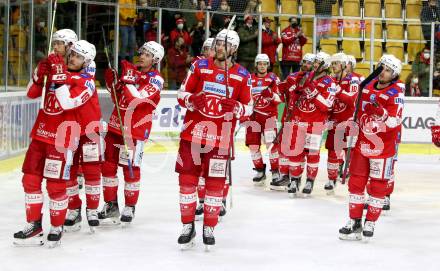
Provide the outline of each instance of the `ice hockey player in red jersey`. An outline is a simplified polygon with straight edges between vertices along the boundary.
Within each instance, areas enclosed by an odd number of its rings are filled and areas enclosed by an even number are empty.
[[[253,163],[256,174],[253,180],[254,184],[259,185],[263,185],[266,178],[266,165],[263,161],[263,157],[260,149],[262,136],[268,148],[274,140],[277,133],[278,105],[281,101],[278,90],[279,78],[273,73],[268,71],[270,64],[269,57],[265,54],[258,54],[255,59],[256,73],[252,74],[252,94],[254,102],[254,109],[252,114],[247,123],[246,136],[246,145],[250,150]],[[270,169],[272,176],[272,182],[278,181],[279,177],[278,164],[278,145],[271,147],[269,155],[270,165]]]
[[[153,40],[143,44],[139,51],[139,61],[136,66],[127,61],[121,61],[122,72],[116,85],[114,84],[116,72],[109,69],[105,71],[106,87],[111,90],[113,101],[117,103],[108,123],[108,132],[105,138],[105,161],[102,168],[103,184],[103,192],[105,204],[98,216],[102,223],[107,224],[131,223],[135,215],[135,207],[139,196],[141,165],[143,154],[144,144],[151,132],[152,119],[154,111],[160,100],[160,93],[163,88],[164,81],[156,68],[164,56],[164,48]],[[125,207],[120,216],[117,194],[119,182],[117,176],[118,165],[122,167],[125,181],[124,193],[125,199]],[[115,87],[117,98],[113,94],[113,87]],[[120,108],[120,119],[117,113]],[[121,121],[123,129],[121,133]],[[128,148],[126,152],[125,145]]]
[[[434,124],[434,125],[431,126],[432,140],[433,144],[440,148],[440,102],[437,111],[436,116],[436,120]]]
[[[71,29],[63,29],[53,33],[53,53],[39,63],[27,88],[27,96],[32,99],[41,97],[43,92],[44,77],[48,77],[45,88],[43,108],[39,110],[31,135],[32,140],[27,150],[22,169],[23,175],[22,182],[25,194],[26,217],[27,223],[24,229],[14,234],[14,244],[20,246],[43,245],[42,212],[43,203],[42,180],[46,177],[46,186],[49,198],[50,220],[51,228],[47,238],[50,247],[58,245],[61,239],[68,202],[66,191],[66,182],[70,177],[70,170],[75,146],[74,141],[70,136],[69,130],[63,127],[64,121],[75,121],[73,115],[63,110],[56,96],[59,86],[64,84],[67,78],[65,65],[65,57],[72,44],[77,40],[76,34]]]
[[[288,193],[292,196],[296,195],[299,189],[302,172],[302,164],[305,158],[307,162],[307,179],[302,191],[305,196],[310,195],[313,189],[314,181],[317,176],[320,156],[320,146],[323,133],[325,129],[326,123],[332,107],[336,90],[336,86],[333,80],[328,74],[328,70],[330,67],[330,56],[323,52],[319,52],[316,56],[314,67],[314,71],[306,74],[304,80],[301,80],[293,93],[299,96],[291,99],[296,100],[290,120],[284,127],[280,150],[289,158],[291,164],[290,173],[291,181],[288,187]],[[286,137],[284,134],[284,129],[286,132]],[[302,81],[305,81],[302,87]]]
[[[285,81],[281,82],[278,87],[281,99],[286,105],[284,109],[282,119],[282,129],[285,125],[291,118],[298,96],[295,91],[300,81],[306,72],[310,72],[313,68],[315,60],[315,55],[307,52],[304,56],[301,62],[301,66],[300,71],[289,74]],[[290,181],[289,176],[290,163],[289,158],[279,151],[279,168],[280,178],[276,182],[271,182],[270,187],[273,190],[285,191]],[[304,169],[305,161],[302,161],[300,167],[301,165],[302,171]],[[281,133],[279,139],[275,140],[280,143],[283,134]],[[282,130],[283,133],[288,132],[283,129]]]
[[[332,76],[337,86],[337,91],[327,127],[328,133],[325,146],[328,151],[327,167],[328,177],[329,181],[325,184],[324,188],[328,194],[333,194],[339,172],[342,168],[343,163],[348,140],[347,139],[347,121],[353,117],[353,107],[342,102],[338,97],[342,92],[351,92],[356,93],[363,78],[360,78],[349,71],[347,67],[349,63],[349,57],[343,53],[337,53],[332,56]]]
[[[74,113],[75,119],[79,126],[80,131],[80,135],[77,148],[74,157],[70,173],[70,179],[67,183],[67,193],[69,197],[68,213],[64,225],[64,231],[76,231],[80,229],[82,220],[81,211],[82,202],[79,196],[79,187],[77,179],[79,165],[81,165],[84,178],[85,178],[86,210],[86,215],[88,223],[93,232],[93,227],[99,226],[99,221],[97,215],[97,209],[99,204],[101,181],[102,140],[99,135],[101,124],[101,110],[99,104],[98,95],[95,87],[94,78],[96,67],[94,60],[96,53],[96,49],[94,45],[84,40],[80,40],[73,43],[68,52],[67,79],[64,85],[58,88],[56,92],[56,96],[63,110],[68,111],[77,108]]]
[[[233,138],[233,133],[237,119],[250,115],[252,111],[251,80],[249,71],[234,62],[240,41],[238,35],[235,31],[225,29],[218,33],[214,42],[215,54],[214,58],[199,60],[192,65],[189,73],[178,93],[178,103],[187,109],[184,121],[184,126],[180,136],[180,144],[175,169],[179,176],[181,220],[183,224],[183,229],[178,241],[182,249],[190,248],[194,243],[195,232],[194,219],[197,200],[196,188],[200,174],[205,178],[206,194],[204,205],[203,234],[203,242],[207,249],[216,243],[213,232],[218,220],[218,216],[221,208],[228,161],[231,156],[230,149]]]
[[[379,62],[384,68],[378,77],[370,82],[362,91],[359,113],[355,121],[359,127],[359,134],[350,160],[350,179],[348,184],[349,194],[349,214],[350,218],[347,224],[339,230],[341,240],[367,240],[373,236],[375,224],[381,214],[388,183],[394,172],[394,158],[401,128],[404,97],[404,87],[397,82],[402,68],[401,61],[392,55],[383,55]],[[365,202],[365,197],[364,193],[368,182],[370,183],[370,197],[364,225],[362,226],[363,207]],[[339,98],[349,104],[354,104],[357,94],[342,93]]]

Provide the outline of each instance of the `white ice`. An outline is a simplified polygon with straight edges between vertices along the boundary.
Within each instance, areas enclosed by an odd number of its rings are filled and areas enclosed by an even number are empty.
[[[88,233],[83,211],[83,227],[81,232],[64,234],[61,247],[50,249],[46,247],[28,248],[17,248],[12,245],[12,235],[24,225],[25,218],[24,199],[21,183],[21,172],[17,170],[1,176],[0,203],[2,207],[0,230],[0,271],[17,270],[130,270],[245,270],[372,270],[440,270],[440,178],[440,161],[438,156],[411,155],[401,155],[397,167],[396,189],[391,198],[391,212],[386,216],[382,216],[377,224],[374,238],[368,243],[342,241],[338,240],[338,229],[344,225],[348,219],[347,196],[347,186],[337,185],[336,196],[327,196],[323,188],[326,178],[326,153],[323,154],[319,174],[312,197],[308,199],[289,199],[287,193],[270,191],[254,187],[251,180],[253,174],[249,153],[239,153],[233,164],[233,207],[215,230],[217,244],[211,252],[204,252],[201,234],[202,222],[197,222],[196,246],[188,251],[181,251],[176,242],[181,229],[179,212],[177,176],[174,172],[175,154],[148,154],[144,155],[140,201],[137,207],[134,223],[127,228],[98,228],[94,236]],[[44,227],[46,234],[49,228],[46,195],[44,213]],[[123,200],[123,192],[120,185],[119,198]]]

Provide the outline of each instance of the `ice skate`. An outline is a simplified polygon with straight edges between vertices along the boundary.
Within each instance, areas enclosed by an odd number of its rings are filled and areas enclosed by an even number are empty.
[[[292,177],[289,184],[288,189],[287,191],[290,198],[294,198],[298,196],[299,188],[301,182],[301,178],[299,177]]]
[[[263,166],[265,167],[261,169],[255,169],[257,168],[252,169],[257,172],[256,173],[254,177],[253,176],[253,181],[254,185],[258,186],[262,186],[264,183],[265,178],[266,180],[265,168],[266,170],[266,165]]]
[[[280,174],[278,170],[271,170],[272,180],[271,182],[277,182],[280,178]]]
[[[382,209],[382,214],[385,215],[389,214],[390,210],[390,196],[385,196],[384,201],[384,203]]]
[[[26,247],[40,246],[44,245],[43,236],[43,232],[42,228],[41,221],[36,221],[32,222],[29,222],[25,225],[24,229],[18,232],[14,233],[14,239],[13,243],[15,246]]]
[[[374,233],[375,222],[371,221],[369,221],[365,220],[364,227],[362,233],[364,243],[365,242],[369,242],[372,237],[373,237]]]
[[[81,216],[81,209],[68,209],[66,218],[64,224],[64,232],[75,232],[80,230],[81,228],[82,217]]]
[[[200,201],[196,209],[195,214],[195,220],[198,221],[202,220],[203,219],[204,209],[204,202],[202,201]]]
[[[106,202],[102,210],[98,213],[98,217],[100,221],[100,225],[105,226],[117,225],[121,224],[119,219],[120,215],[118,204],[115,200],[115,202]]]
[[[336,180],[330,180],[325,184],[324,188],[328,196],[329,195],[334,195],[334,191],[336,184]]]
[[[203,242],[205,246],[205,251],[209,252],[214,245],[215,245],[215,238],[213,234],[214,228],[215,227],[205,226],[204,224],[203,229]]]
[[[281,178],[276,181],[272,181],[270,184],[270,189],[273,190],[279,191],[283,191],[287,190],[287,187],[289,183],[289,176],[287,175],[283,175]]]
[[[194,225],[194,222],[190,222],[192,223],[183,224],[183,227],[182,232],[178,239],[178,243],[180,246],[181,250],[186,250],[194,246],[195,245],[194,240],[196,233]]]
[[[86,213],[88,224],[90,228],[91,233],[93,233],[95,232],[95,228],[99,226],[100,222],[99,223],[98,212],[96,209],[86,209]]]
[[[361,235],[362,231],[361,219],[350,219],[346,225],[343,228],[339,229],[339,239],[342,240],[346,240],[357,241],[362,239]]]
[[[120,216],[120,221],[121,221],[123,226],[127,226],[131,223],[135,216],[135,206],[125,206],[125,208],[123,209],[121,217]]]
[[[309,197],[311,194],[313,190],[314,180],[308,179],[307,180],[304,187],[302,191],[303,196],[305,197]]]
[[[53,248],[59,246],[61,243],[61,239],[63,231],[63,226],[59,226],[57,227],[52,226],[49,233],[47,237],[47,243],[49,248]]]

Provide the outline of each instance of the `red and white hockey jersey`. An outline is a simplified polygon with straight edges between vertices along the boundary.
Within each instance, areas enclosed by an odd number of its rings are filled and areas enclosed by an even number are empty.
[[[358,74],[350,73],[346,77],[342,78],[341,82],[336,82],[339,86],[335,95],[335,99],[329,119],[330,120],[336,122],[334,123],[339,123],[347,120],[353,117],[354,109],[353,105],[348,105],[337,97],[343,92],[350,93],[357,93],[359,90],[360,81],[361,83],[365,79],[361,74],[361,78]],[[335,82],[338,80],[334,78]]]
[[[226,75],[225,70],[218,67],[214,64],[214,59],[200,59],[192,65],[189,72],[178,93],[178,101],[180,105],[188,109],[185,116],[183,129],[180,135],[181,139],[188,141],[217,147],[228,148],[231,142],[232,134],[235,129],[236,121],[236,117],[231,121],[225,121],[225,115],[221,110],[220,100],[226,98]],[[252,111],[251,77],[248,71],[243,67],[235,63],[229,70],[229,98],[236,100],[243,111],[245,116],[250,116]],[[206,96],[206,107],[202,110],[194,110],[188,102],[189,96],[200,92],[204,92]]]
[[[268,117],[277,116],[278,108],[278,104],[280,103],[278,87],[279,79],[275,73],[269,72],[263,77],[258,77],[256,73],[251,75],[252,85],[252,93],[253,99],[256,104],[254,106],[254,114],[259,114]],[[269,101],[261,96],[261,92],[266,88],[270,88],[274,94],[279,97],[275,97],[270,101]]]
[[[145,140],[149,137],[151,130],[153,115],[156,108],[160,100],[160,93],[163,88],[164,80],[156,69],[155,70],[142,74],[138,85],[124,84],[117,90],[119,106],[125,134],[129,137],[138,140]],[[116,107],[115,107],[110,118],[108,125],[108,130],[117,134],[122,135],[120,128],[120,124]]]

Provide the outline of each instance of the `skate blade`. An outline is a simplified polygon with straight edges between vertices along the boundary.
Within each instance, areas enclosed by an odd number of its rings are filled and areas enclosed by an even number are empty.
[[[362,237],[360,233],[355,233],[357,234],[347,234],[349,235],[344,234],[340,234],[339,237],[340,240],[349,241],[358,241],[362,240]]]
[[[126,228],[130,226],[131,224],[131,222],[121,222],[121,224],[122,228]]]
[[[261,182],[253,182],[254,186],[259,187],[261,187],[265,185],[265,182],[263,181],[259,181]]]
[[[55,248],[56,247],[61,245],[61,240],[57,240],[59,241],[47,241],[48,248],[51,249]]]
[[[295,199],[293,198],[298,198],[298,192],[294,192],[296,193],[287,193],[289,194],[289,198]]]
[[[218,221],[219,222],[223,222],[224,221],[224,217],[226,216],[219,216]]]
[[[270,186],[270,190],[277,191],[285,191],[287,190],[287,186],[280,186],[282,187],[274,186]]]
[[[326,190],[326,194],[329,196],[331,196],[335,195],[335,191],[333,190]]]
[[[96,226],[89,226],[89,228],[90,234],[94,234],[96,231]]]
[[[390,214],[390,210],[382,210],[381,212],[381,216],[389,216]]]
[[[121,222],[120,222],[119,218],[107,218],[100,220],[100,225],[105,227],[109,227],[116,226],[120,225]]]
[[[26,239],[18,239],[14,238],[13,245],[19,247],[37,247],[42,246],[44,245],[43,234],[30,238]]]
[[[65,233],[74,232],[80,231],[81,229],[81,222],[78,222],[78,223],[72,226],[64,226],[64,229],[63,229]]]
[[[365,243],[369,243],[371,239],[371,237],[367,237],[363,236],[362,238],[362,242]]]
[[[310,198],[311,196],[311,194],[303,193],[302,192],[302,197],[305,198]]]
[[[213,246],[214,245],[209,245],[205,244],[205,252],[210,252],[212,250]]]
[[[192,239],[189,243],[185,244],[180,244],[180,250],[183,251],[188,250],[194,247],[195,245],[194,239]]]

